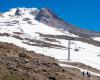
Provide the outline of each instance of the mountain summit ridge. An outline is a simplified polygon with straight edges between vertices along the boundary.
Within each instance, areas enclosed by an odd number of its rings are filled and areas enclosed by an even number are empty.
[[[79,36],[82,37],[99,37],[100,36],[100,32],[93,31],[80,28],[73,25],[67,22],[66,22],[61,18],[57,15],[51,10],[48,8],[41,8],[40,10],[36,8],[13,8],[11,9],[7,12],[3,13],[2,16],[6,18],[8,17],[9,18],[13,16],[23,16],[21,17],[26,16],[24,17],[31,16],[32,17],[33,16],[36,20],[45,24],[53,27],[66,33],[66,31],[67,31],[74,34]]]
[[[68,31],[77,35],[81,37],[81,36],[83,37],[87,37],[91,36],[89,37],[96,36],[100,36],[100,32],[93,31],[80,28],[73,25],[67,22],[66,22],[55,14],[54,12],[47,8],[42,8],[44,9],[40,9],[40,10],[37,14],[35,19],[46,24],[50,26],[52,26],[58,29],[60,29],[64,31]]]

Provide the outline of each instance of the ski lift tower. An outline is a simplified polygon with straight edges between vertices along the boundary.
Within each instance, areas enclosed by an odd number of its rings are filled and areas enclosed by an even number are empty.
[[[68,38],[68,58],[67,58],[69,62],[70,60],[70,55],[71,57],[70,52],[71,40],[74,40],[74,38],[70,38],[69,40]]]

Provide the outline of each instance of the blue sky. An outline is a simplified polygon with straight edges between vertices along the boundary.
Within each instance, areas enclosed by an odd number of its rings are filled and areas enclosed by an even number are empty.
[[[67,22],[68,22],[78,27],[79,27],[91,30],[100,31],[100,0],[0,0],[0,11],[3,12],[7,11],[11,8],[20,7],[34,7],[41,8],[45,7],[49,8],[53,11],[63,19]]]

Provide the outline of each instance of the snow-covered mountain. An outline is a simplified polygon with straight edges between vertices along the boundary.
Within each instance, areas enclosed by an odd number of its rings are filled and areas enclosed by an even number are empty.
[[[88,37],[92,36],[90,37],[96,36],[100,36],[100,33],[93,31],[91,31],[79,28],[80,27],[75,27],[75,26],[64,21],[50,10],[51,9],[44,8],[40,10],[37,14],[35,19],[39,21],[44,23],[45,24],[50,25],[48,26],[52,26],[63,31],[67,31],[66,30],[70,32],[80,36],[83,37]]]
[[[7,12],[3,13],[0,14],[0,40],[1,42],[5,42],[12,43],[16,45],[24,48],[30,51],[34,51],[38,53],[47,55],[53,57],[54,57],[60,61],[67,61],[68,49],[68,40],[71,39],[71,49],[70,47],[71,53],[71,61],[74,62],[78,62],[83,63],[87,65],[91,66],[100,70],[100,42],[96,40],[94,36],[100,36],[100,33],[90,31],[81,29],[73,26],[73,25],[66,23],[54,14],[48,9],[42,8],[44,9],[39,10],[36,8],[13,8]]]

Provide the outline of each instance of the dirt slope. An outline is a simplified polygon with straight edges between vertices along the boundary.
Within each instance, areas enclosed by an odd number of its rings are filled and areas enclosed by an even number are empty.
[[[50,57],[35,53],[36,52],[27,51],[23,49],[12,44],[4,43],[0,43],[0,80],[85,80],[84,76],[83,78],[81,74],[81,73],[78,69],[68,68],[63,68],[61,67],[57,64],[55,59]],[[100,78],[94,77],[94,79],[92,80],[100,80]]]

